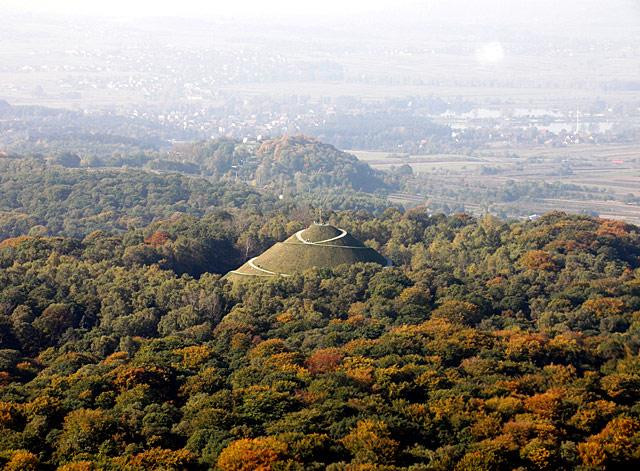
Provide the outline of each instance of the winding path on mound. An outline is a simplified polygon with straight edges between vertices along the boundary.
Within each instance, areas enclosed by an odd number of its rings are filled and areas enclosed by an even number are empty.
[[[256,265],[255,265],[254,261],[258,258],[254,257],[247,262],[250,267],[254,269],[265,273],[273,276],[277,275],[277,273],[264,269]]]
[[[278,275],[286,277],[290,276],[292,275],[282,273],[278,273],[264,269],[255,264],[254,261],[259,257],[254,257],[247,262],[250,267],[261,272],[263,272],[270,276],[278,276]]]
[[[342,229],[338,229],[342,232],[338,236],[331,238],[319,241],[314,242],[308,241],[302,237],[302,233],[306,231],[306,229],[297,232],[296,235],[297,239],[305,244],[312,245],[319,245],[327,242],[331,242],[342,238],[346,236],[347,235],[347,231]]]
[[[337,236],[332,238],[319,241],[313,242],[307,240],[302,237],[302,233],[306,231],[305,229],[299,231],[295,233],[296,238],[305,245],[309,245],[325,247],[330,247],[350,249],[365,249],[369,248],[365,246],[355,246],[337,245],[327,244],[327,242],[335,241],[345,237],[347,235],[347,231],[340,228],[341,234]]]
[[[245,273],[235,270],[231,270],[230,273],[241,276],[250,277],[273,277],[273,275],[263,274],[253,274]]]

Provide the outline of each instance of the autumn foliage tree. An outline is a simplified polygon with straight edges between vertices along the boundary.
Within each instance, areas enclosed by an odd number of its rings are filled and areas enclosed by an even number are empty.
[[[392,438],[386,422],[367,419],[358,422],[354,429],[342,439],[342,442],[352,455],[354,463],[371,464],[387,464],[393,462],[399,443]]]
[[[618,417],[609,422],[600,433],[592,436],[585,442],[578,446],[580,457],[585,465],[594,467],[609,468],[613,468],[621,466],[625,463],[640,463],[640,422],[638,419],[629,417]]]
[[[268,471],[272,469],[274,464],[285,457],[288,449],[287,444],[273,437],[262,437],[253,439],[242,439],[234,441],[221,452],[216,465],[223,471],[250,471],[257,470]]]

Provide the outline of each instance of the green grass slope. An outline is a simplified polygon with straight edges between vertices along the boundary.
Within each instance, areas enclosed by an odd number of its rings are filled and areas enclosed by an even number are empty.
[[[332,226],[315,224],[305,230],[293,235],[283,242],[276,244],[259,256],[247,262],[239,268],[231,272],[226,276],[230,279],[244,279],[252,277],[267,277],[283,275],[285,276],[304,271],[313,267],[333,267],[343,264],[351,264],[361,262],[377,263],[383,265],[387,264],[386,259],[375,250],[366,246],[359,241],[343,231]]]

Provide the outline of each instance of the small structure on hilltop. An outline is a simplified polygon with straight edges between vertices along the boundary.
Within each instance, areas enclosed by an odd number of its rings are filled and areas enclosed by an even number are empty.
[[[311,226],[296,233],[283,242],[277,243],[258,257],[253,258],[237,269],[227,273],[226,278],[233,280],[264,277],[290,276],[294,273],[304,271],[313,267],[334,267],[342,264],[365,263],[376,263],[389,267],[391,263],[375,250],[365,245],[343,230],[327,224],[313,223]]]

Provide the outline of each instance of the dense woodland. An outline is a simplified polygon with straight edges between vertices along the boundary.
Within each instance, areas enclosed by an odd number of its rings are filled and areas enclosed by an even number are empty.
[[[260,187],[286,191],[300,192],[309,191],[319,187],[348,187],[356,190],[373,192],[393,186],[384,181],[385,174],[375,170],[352,155],[339,150],[332,146],[311,138],[300,136],[286,136],[281,138],[246,144],[228,139],[221,139],[180,146],[168,155],[169,162],[179,161],[183,164],[191,164],[200,173],[208,176],[233,178],[245,181],[254,181]]]
[[[285,195],[279,185],[268,185],[261,191],[241,181],[220,175],[207,180],[177,173],[154,173],[131,169],[86,169],[66,168],[56,163],[34,158],[0,158],[0,239],[33,233],[82,237],[95,230],[125,231],[131,228],[143,227],[154,221],[167,218],[174,214],[186,214],[200,217],[223,209],[227,211],[245,210],[250,214],[292,213],[305,211],[309,217],[309,207],[321,207],[339,210],[364,210],[371,213],[379,213],[392,205],[381,195],[362,192],[338,171],[321,175],[314,171],[310,178],[318,179],[313,185],[301,185],[299,193],[294,185]],[[372,172],[370,182],[379,182],[378,174],[365,165],[364,173],[358,173],[357,168],[363,164],[358,163],[358,167],[348,167],[354,179]],[[313,170],[306,170],[300,180],[304,180]]]
[[[424,209],[402,210],[356,190],[359,186],[325,178],[316,185],[327,190],[326,206],[343,209],[324,213],[327,219],[393,260],[395,268],[366,264],[311,270],[293,277],[233,285],[221,276],[309,223],[315,217],[314,196],[302,190],[289,199],[221,177],[206,179],[138,171],[69,169],[32,159],[4,159],[0,181],[0,464],[9,470],[175,469],[266,470],[461,470],[632,469],[640,464],[640,228],[620,222],[553,212],[533,221],[505,221],[490,216],[438,215]],[[294,153],[281,154],[267,146],[262,154],[298,163],[305,178],[313,176]]]
[[[443,168],[435,173],[415,173],[402,157],[387,171],[375,170],[354,156],[316,139],[302,136],[288,136],[275,139],[241,141],[223,138],[192,143],[176,143],[171,149],[141,151],[138,147],[130,146],[106,156],[92,151],[67,152],[55,147],[51,152],[23,155],[0,152],[0,195],[7,194],[0,202],[0,212],[12,212],[13,222],[5,220],[8,214],[0,214],[0,234],[19,234],[23,227],[32,225],[34,215],[40,221],[50,219],[56,233],[72,235],[88,234],[88,230],[101,228],[108,221],[119,230],[148,223],[172,210],[201,216],[213,207],[232,207],[256,205],[256,192],[272,197],[271,206],[311,205],[336,210],[364,210],[375,214],[392,205],[387,198],[390,194],[401,192],[426,197],[430,210],[447,214],[467,211],[465,201],[503,218],[532,214],[531,202],[558,199],[601,201],[616,201],[616,195],[607,189],[555,181],[520,181],[512,180],[483,182],[482,176],[497,174],[504,170],[483,165],[473,183]],[[553,171],[556,177],[571,173],[571,168],[563,164]],[[637,202],[639,198],[630,193],[623,198],[628,203]],[[90,172],[69,172],[64,169],[84,169]],[[166,188],[157,182],[172,180]],[[52,190],[40,195],[43,185]],[[59,206],[59,213],[55,220],[51,217]],[[588,215],[597,213],[584,209]]]

